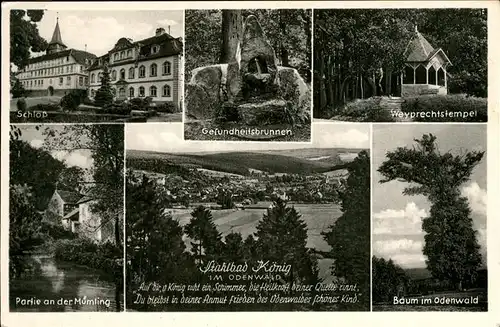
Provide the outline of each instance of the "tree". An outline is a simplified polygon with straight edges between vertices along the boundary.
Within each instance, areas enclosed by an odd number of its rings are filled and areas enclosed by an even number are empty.
[[[411,279],[404,270],[404,269],[394,263],[391,259],[387,260],[383,258],[378,258],[374,256],[372,259],[372,298],[374,303],[391,302],[394,296],[402,297],[407,294],[411,285]]]
[[[360,305],[366,307],[369,303],[370,277],[370,169],[370,159],[367,151],[361,151],[355,159],[347,168],[349,173],[344,191],[340,193],[342,214],[332,226],[326,231],[322,233],[325,240],[331,247],[330,253],[334,260],[332,267],[332,273],[336,276],[343,279],[350,284],[357,284],[363,296]]]
[[[25,266],[25,262],[24,258],[27,252],[35,248],[35,246],[40,245],[43,241],[40,234],[42,217],[36,210],[32,203],[32,196],[29,187],[17,184],[10,187],[9,198],[9,270],[12,277],[17,277],[22,274]]]
[[[101,107],[108,105],[113,103],[114,96],[113,95],[110,84],[110,80],[109,71],[107,65],[104,65],[104,66],[101,79],[101,84],[100,88],[96,91],[95,100],[95,105]]]
[[[140,181],[131,176],[127,178],[126,191],[126,206],[127,214],[126,225],[127,247],[127,260],[130,264],[127,270],[129,289],[137,288],[141,283],[156,282],[168,283],[173,282],[187,283],[191,273],[195,272],[194,262],[187,252],[183,238],[183,230],[177,221],[173,220],[171,216],[165,212],[162,199],[162,191],[155,186],[153,182],[144,177]],[[137,296],[132,294],[127,296],[131,307]],[[162,310],[160,306],[149,306],[147,310]]]
[[[46,40],[42,38],[39,34],[38,28],[36,23],[40,22],[44,14],[44,10],[20,10],[16,9],[10,11],[10,61],[19,69],[23,69],[27,64],[32,52],[40,52],[46,50],[48,44]]]
[[[484,151],[471,151],[457,156],[449,152],[444,154],[440,153],[436,141],[436,136],[429,134],[424,134],[421,139],[415,139],[416,145],[412,149],[400,147],[386,154],[387,158],[378,169],[384,178],[379,182],[384,183],[394,180],[410,183],[402,193],[406,195],[425,195],[431,203],[430,215],[423,220],[422,227],[425,233],[423,253],[427,257],[426,264],[434,278],[452,283],[460,291],[463,284],[473,282],[477,276],[477,272],[482,260],[471,216],[471,212],[467,199],[461,195],[459,187],[464,183],[468,181],[473,170],[482,159]]]
[[[24,97],[26,93],[24,86],[23,86],[18,78],[15,78],[14,84],[11,89],[11,93],[13,97],[13,98],[17,98]]]
[[[195,258],[199,260],[198,263],[202,263],[206,260],[214,260],[220,256],[220,251],[222,247],[222,238],[215,225],[210,210],[202,206],[199,206],[193,210],[191,214],[192,218],[189,223],[189,224],[184,227],[185,232],[189,238],[193,239],[192,245]]]
[[[228,63],[232,62],[236,60],[237,49],[241,40],[243,32],[243,21],[242,14],[241,10],[222,10],[222,38],[220,63]]]
[[[262,260],[268,260],[283,263],[290,264],[292,268],[287,282],[297,282],[305,284],[314,284],[318,279],[318,275],[317,262],[310,254],[307,247],[307,226],[306,224],[294,207],[288,207],[285,202],[278,197],[274,203],[271,209],[267,209],[267,211],[256,227],[257,231],[255,234],[256,238],[257,256]],[[253,243],[248,238],[246,242]]]

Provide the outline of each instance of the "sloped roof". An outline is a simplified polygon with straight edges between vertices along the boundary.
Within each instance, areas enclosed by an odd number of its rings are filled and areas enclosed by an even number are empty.
[[[409,62],[424,62],[429,58],[430,54],[436,51],[432,46],[425,38],[422,34],[417,31],[415,31],[413,38],[409,43],[405,51],[406,61]]]
[[[78,221],[79,219],[79,208],[77,207],[63,217],[63,219],[69,219],[74,221]]]
[[[108,64],[108,67],[118,66],[130,63],[139,62],[164,57],[181,54],[183,51],[183,43],[181,38],[174,38],[170,35],[164,32],[163,34],[130,43],[130,48],[136,47],[140,46],[139,58],[137,59],[122,60],[114,64]],[[96,60],[88,70],[93,70],[101,68],[106,61],[109,61],[109,53],[114,51],[117,45],[107,53],[97,59],[101,59],[101,66]],[[151,53],[151,46],[159,44],[160,48],[158,52],[154,54]],[[120,38],[117,43],[125,44],[125,38]]]
[[[79,200],[84,196],[76,192],[67,191],[63,190],[58,190],[56,191],[64,202],[68,204],[76,204],[80,201]]]
[[[93,59],[97,56],[91,53],[79,50],[73,49],[66,49],[66,50],[44,55],[30,59],[29,62],[31,64],[44,61],[51,60],[63,57],[72,56],[76,62],[80,64],[85,65],[85,59]]]
[[[61,34],[58,22],[58,19],[56,23],[56,24],[51,41],[50,40],[49,45],[52,44],[59,44],[64,46],[65,47],[66,47],[62,40]]]

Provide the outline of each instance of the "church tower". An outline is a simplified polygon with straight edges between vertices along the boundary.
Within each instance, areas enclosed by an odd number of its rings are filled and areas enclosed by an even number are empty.
[[[55,27],[52,38],[48,45],[46,53],[50,54],[62,51],[66,49],[67,47],[62,41],[62,39],[59,25],[58,21],[58,17],[57,20],[56,25]]]

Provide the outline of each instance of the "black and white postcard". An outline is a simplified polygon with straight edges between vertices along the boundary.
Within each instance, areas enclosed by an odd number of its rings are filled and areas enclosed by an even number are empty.
[[[183,28],[183,11],[119,11],[22,10],[12,9],[10,13],[10,122],[28,122],[39,123],[55,122],[68,123],[133,122],[182,122]]]
[[[487,54],[488,50],[487,9],[481,8],[413,9],[373,9],[319,9],[314,11],[314,118],[341,121],[380,122],[487,122],[488,67]]]
[[[311,138],[311,49],[312,39],[311,9],[246,10],[186,10],[186,17],[185,138],[191,140],[232,140],[309,142]]]
[[[124,294],[123,240],[124,220],[123,214],[124,128],[123,125],[10,125],[9,233],[9,302],[11,312],[121,311],[124,307]]]
[[[326,124],[315,126],[315,142],[310,146],[272,143],[262,144],[249,143],[243,144],[219,143],[200,149],[199,142],[182,141],[182,125],[129,125],[126,130],[127,146],[126,210],[127,310],[142,311],[368,311],[370,307],[370,126],[360,124],[337,126]]]
[[[373,126],[373,236],[372,291],[373,311],[488,311],[487,251],[486,232],[487,223],[486,124],[456,125],[436,125],[418,124],[392,125],[384,124]]]

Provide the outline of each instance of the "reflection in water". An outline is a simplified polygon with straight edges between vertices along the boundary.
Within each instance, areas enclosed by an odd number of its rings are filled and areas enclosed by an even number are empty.
[[[60,262],[49,256],[37,255],[30,258],[30,266],[21,277],[10,282],[10,303],[11,311],[50,311],[54,312],[67,311],[118,311],[123,310],[121,288],[114,283],[113,279],[101,272],[66,262]],[[41,300],[40,304],[36,305],[30,304],[25,304],[20,300]]]

